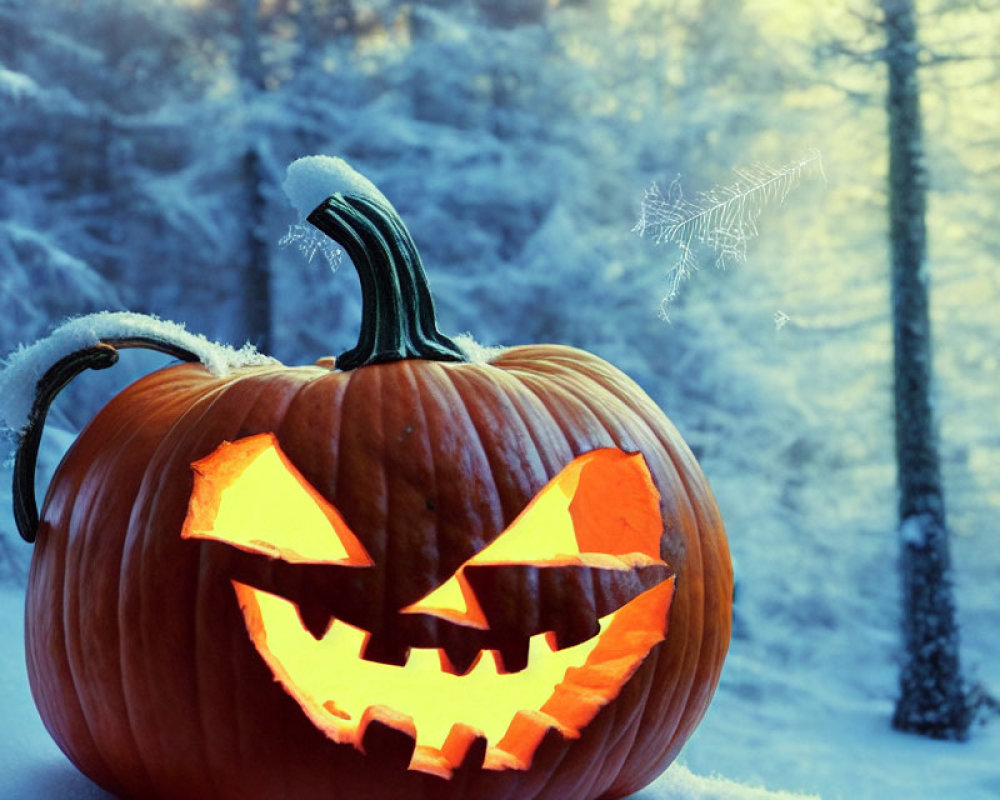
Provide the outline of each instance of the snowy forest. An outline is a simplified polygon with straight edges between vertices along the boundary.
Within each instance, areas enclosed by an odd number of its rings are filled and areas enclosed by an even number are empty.
[[[346,258],[305,253],[295,243],[297,215],[280,189],[288,163],[312,153],[341,156],[372,180],[398,209],[420,248],[444,333],[469,333],[484,346],[552,342],[585,348],[630,374],[670,417],[701,462],[726,524],[736,575],[733,640],[715,700],[674,767],[637,797],[1000,798],[1000,545],[1000,268],[1000,227],[1000,4],[994,0],[915,0],[926,219],[926,257],[920,276],[929,293],[933,374],[931,397],[944,499],[963,686],[972,720],[965,741],[941,741],[892,729],[904,656],[893,381],[887,17],[896,0],[240,0],[0,0],[0,358],[45,335],[68,317],[107,309],[149,313],[237,347],[247,342],[287,364],[309,364],[354,345],[362,312],[358,281]],[[0,700],[9,714],[0,749],[0,797],[106,798],[56,750],[36,715],[24,672],[22,607],[31,551],[13,525],[9,458],[0,473]],[[121,387],[169,361],[164,355],[128,352],[114,369],[80,376],[52,408],[39,456],[38,497],[76,434]],[[733,244],[704,235],[678,245],[649,224],[649,199],[680,192],[698,202],[742,192],[750,219]],[[751,191],[782,179],[781,192]]]

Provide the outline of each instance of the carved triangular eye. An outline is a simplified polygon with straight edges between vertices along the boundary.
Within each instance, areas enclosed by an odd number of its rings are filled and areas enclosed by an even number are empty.
[[[216,540],[246,551],[279,558],[290,563],[337,564],[351,566],[371,566],[372,559],[336,509],[311,486],[282,451],[274,434],[265,433],[222,444],[210,455],[192,464],[194,485],[181,535],[185,538]]]
[[[541,490],[521,514],[496,539],[462,564],[448,580],[413,604],[401,609],[402,613],[429,614],[475,628],[487,629],[491,625],[465,571],[469,567],[556,567],[579,566],[630,574],[640,567],[660,564],[659,544],[662,528],[658,493],[642,456],[606,447],[577,457]]]

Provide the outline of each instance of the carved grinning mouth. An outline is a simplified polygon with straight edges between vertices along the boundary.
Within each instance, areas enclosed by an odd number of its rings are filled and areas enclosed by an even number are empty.
[[[545,633],[530,636],[527,669],[507,673],[495,651],[482,652],[467,675],[456,675],[444,668],[442,651],[436,648],[410,648],[403,666],[361,659],[368,633],[336,619],[318,640],[303,626],[295,603],[238,582],[232,582],[251,638],[272,672],[316,726],[337,743],[351,744],[366,753],[377,747],[384,729],[395,730],[410,740],[409,768],[449,776],[453,769],[473,759],[486,769],[527,769],[536,746],[548,729],[554,728],[566,738],[576,738],[582,729],[618,692],[665,633],[664,621],[674,587],[672,576],[600,620],[600,633],[580,644],[556,650],[554,637]],[[643,626],[642,620],[660,620],[659,626]]]
[[[642,457],[610,447],[579,455],[541,490],[509,526],[422,598],[398,610],[391,629],[370,633],[367,582],[378,573],[366,549],[337,511],[296,469],[270,433],[223,444],[192,467],[196,478],[181,536],[255,555],[246,574],[236,563],[230,576],[251,642],[272,673],[316,727],[331,739],[369,753],[379,751],[412,769],[448,777],[455,768],[527,769],[540,742],[550,730],[573,739],[618,693],[665,633],[675,576],[658,555],[662,527],[658,493]],[[253,574],[266,562],[268,579]]]

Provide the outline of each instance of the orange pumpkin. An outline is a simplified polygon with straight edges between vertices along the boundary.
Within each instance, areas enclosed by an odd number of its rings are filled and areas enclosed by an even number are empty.
[[[21,533],[36,540],[27,597],[27,658],[32,691],[48,730],[81,771],[115,794],[149,800],[276,800],[280,798],[615,798],[639,790],[669,764],[702,716],[715,688],[729,641],[732,574],[722,522],[703,475],[675,428],[638,386],[611,365],[582,350],[546,345],[509,348],[485,363],[468,363],[459,347],[439,333],[416,248],[392,210],[362,197],[333,195],[309,219],[344,246],[361,273],[365,320],[357,348],[307,367],[252,366],[219,377],[197,363],[171,366],[142,379],[113,398],[81,434],[54,476],[38,521],[30,485],[38,433],[55,392],[81,369],[112,363],[117,347],[163,343],[110,341],[60,362],[40,385],[35,413],[18,458],[16,496]]]

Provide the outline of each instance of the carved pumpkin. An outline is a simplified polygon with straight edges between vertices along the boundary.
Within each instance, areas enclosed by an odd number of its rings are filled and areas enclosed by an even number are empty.
[[[110,364],[116,347],[158,343],[111,341],[59,363],[40,386],[34,422],[19,453],[15,493],[22,534],[36,540],[27,598],[27,655],[32,691],[49,732],[80,769],[110,791],[133,798],[274,800],[278,798],[613,798],[639,790],[669,764],[705,711],[718,679],[729,638],[732,576],[721,518],[695,460],[661,410],[624,374],[590,353],[556,345],[507,348],[487,364],[467,363],[461,350],[439,333],[416,249],[392,209],[357,196],[333,195],[309,219],[344,246],[361,273],[365,322],[357,348],[311,367],[253,366],[218,377],[196,363],[173,366],[147,376],[113,398],[86,428],[57,471],[38,522],[30,486],[37,436],[54,393],[82,368]]]

